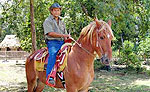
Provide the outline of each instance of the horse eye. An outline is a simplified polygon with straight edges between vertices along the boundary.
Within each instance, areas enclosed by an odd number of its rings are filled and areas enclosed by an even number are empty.
[[[101,40],[105,39],[103,38],[105,37],[100,37]]]

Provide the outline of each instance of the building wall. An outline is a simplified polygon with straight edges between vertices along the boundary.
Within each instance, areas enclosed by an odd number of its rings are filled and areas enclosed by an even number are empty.
[[[17,51],[18,48],[12,48],[6,47],[8,48],[0,48],[0,51]]]
[[[17,48],[10,48],[12,52],[13,51],[17,51]]]
[[[1,51],[6,51],[6,48],[1,48]]]

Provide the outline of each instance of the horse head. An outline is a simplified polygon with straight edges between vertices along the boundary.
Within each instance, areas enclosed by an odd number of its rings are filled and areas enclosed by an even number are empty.
[[[111,28],[111,20],[107,21],[109,22],[107,23],[101,20],[95,19],[95,24],[96,22],[95,29],[94,27],[95,34],[92,35],[95,37],[93,37],[95,41],[94,49],[98,55],[101,59],[103,64],[108,65],[109,65],[110,62],[112,57],[112,53],[111,42],[114,36],[112,31]]]
[[[112,53],[111,42],[114,36],[112,31],[111,28],[111,21],[109,20],[107,24],[106,22],[101,20],[95,19],[96,20],[90,23],[90,24],[83,28],[81,34],[79,38],[79,41],[82,41],[87,42],[88,40],[88,44],[89,48],[92,47],[93,51],[94,54],[96,52],[101,59],[103,64],[107,65],[110,62],[112,57]]]

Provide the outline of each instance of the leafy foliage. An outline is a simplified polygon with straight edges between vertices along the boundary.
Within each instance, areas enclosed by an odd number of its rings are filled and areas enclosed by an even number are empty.
[[[140,41],[139,44],[139,49],[138,47],[139,51],[138,53],[140,53],[138,54],[144,57],[145,55],[147,59],[148,57],[149,59],[150,53],[150,38],[148,37],[145,39]]]
[[[35,21],[35,25],[37,36],[37,47],[40,48],[44,46],[45,46],[43,31],[43,22],[45,18],[49,16],[50,12],[49,13],[48,9],[52,3],[57,2],[61,4],[62,6],[62,15],[60,16],[64,17],[64,19],[66,26],[67,29],[75,39],[77,39],[82,28],[88,24],[92,21],[94,17],[107,21],[109,19],[113,20],[112,21],[112,28],[114,32],[116,39],[113,43],[114,47],[114,50],[122,48],[122,43],[123,45],[124,40],[128,40],[134,43],[139,42],[149,35],[150,27],[150,23],[149,19],[150,13],[150,1],[148,0],[141,0],[143,1],[135,0],[68,0],[49,0],[51,1],[43,0],[34,0]],[[6,0],[5,4],[0,4],[0,5],[2,12],[1,20],[0,21],[1,29],[4,30],[1,34],[3,34],[1,39],[3,39],[4,35],[9,34],[17,34],[21,40],[22,46],[23,49],[29,51],[31,50],[31,40],[30,19],[30,14],[29,5],[30,5],[28,0],[17,0],[9,1],[11,0]]]
[[[130,68],[134,68],[135,69],[140,67],[141,65],[141,63],[138,57],[138,55],[135,55],[137,54],[133,51],[134,47],[134,43],[130,42],[132,41],[127,41],[127,39],[124,43],[124,46],[122,50],[121,51],[121,59],[120,63],[127,65],[125,66],[129,68],[130,66]]]

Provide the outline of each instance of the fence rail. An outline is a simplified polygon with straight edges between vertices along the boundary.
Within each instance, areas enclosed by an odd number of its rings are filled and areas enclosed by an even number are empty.
[[[9,60],[7,59],[12,60],[18,59],[22,60],[26,59],[30,54],[30,53],[23,51],[0,51],[0,60],[5,60],[3,59]]]

